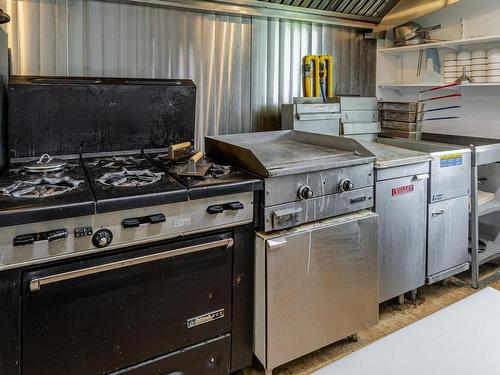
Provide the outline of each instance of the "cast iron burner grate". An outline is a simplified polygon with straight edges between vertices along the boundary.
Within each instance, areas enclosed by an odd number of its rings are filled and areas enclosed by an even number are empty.
[[[133,170],[131,171],[124,168],[119,172],[114,172],[106,173],[97,180],[100,183],[108,186],[125,187],[138,187],[152,184],[159,181],[164,173],[163,172],[157,173],[152,172],[147,169],[141,170]]]
[[[66,193],[80,186],[85,181],[81,180],[76,180],[69,177],[51,178],[45,176],[41,178],[31,180],[17,181],[6,187],[0,188],[0,192],[5,196],[8,196],[14,198],[44,198],[58,195]]]
[[[220,178],[229,175],[232,171],[232,167],[227,165],[223,165],[213,164],[208,171],[206,176],[216,178]]]
[[[105,168],[116,169],[120,169],[125,167],[138,166],[146,159],[133,156],[114,156],[109,158],[101,158],[97,160],[88,163],[88,165],[92,167]]]

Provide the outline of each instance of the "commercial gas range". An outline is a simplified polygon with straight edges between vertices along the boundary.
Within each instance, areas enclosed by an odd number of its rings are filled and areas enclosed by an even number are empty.
[[[378,322],[378,277],[377,214],[367,210],[373,206],[373,155],[356,140],[297,131],[278,131],[213,137],[206,137],[207,156],[232,162],[243,169],[263,178],[264,188],[258,209],[259,217],[259,230],[256,234],[255,273],[254,352],[269,374],[278,366],[355,333]]]
[[[34,77],[12,77],[9,88],[9,145],[11,156],[9,167],[0,179],[0,298],[4,303],[4,318],[0,323],[0,374],[83,374],[202,373],[225,374],[251,364],[252,274],[254,195],[263,186],[260,180],[229,165],[214,166],[203,177],[182,177],[155,157],[168,151],[160,147],[191,138],[194,133],[194,113],[195,87],[192,82],[173,80],[65,79]],[[188,160],[180,160],[177,166],[188,165]]]

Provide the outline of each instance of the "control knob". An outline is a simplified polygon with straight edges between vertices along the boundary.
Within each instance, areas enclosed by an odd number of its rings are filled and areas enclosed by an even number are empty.
[[[346,178],[341,179],[341,180],[339,184],[339,190],[342,192],[344,192],[352,190],[354,187],[353,183],[348,179]]]
[[[312,198],[314,194],[309,185],[303,185],[299,188],[298,193],[299,198],[303,199],[307,199]]]
[[[93,245],[99,248],[102,248],[107,246],[112,242],[113,236],[112,232],[110,230],[106,229],[100,229],[93,234],[92,241]]]

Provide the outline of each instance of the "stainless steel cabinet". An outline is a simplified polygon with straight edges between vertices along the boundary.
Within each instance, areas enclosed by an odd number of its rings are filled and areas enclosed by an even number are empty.
[[[339,217],[271,234],[257,234],[256,249],[256,287],[254,352],[268,370],[348,336],[374,324],[378,321],[377,215],[367,210]]]
[[[464,266],[466,270],[469,260],[468,247],[468,195],[436,203],[429,204],[428,219],[428,253],[427,274],[429,279],[433,282],[445,278],[446,274],[457,267]],[[444,271],[444,275],[440,275]]]
[[[376,211],[379,217],[379,301],[382,302],[419,287],[425,284],[426,264],[426,246],[427,174],[422,174],[380,181],[377,181],[375,186],[376,196],[375,203]]]

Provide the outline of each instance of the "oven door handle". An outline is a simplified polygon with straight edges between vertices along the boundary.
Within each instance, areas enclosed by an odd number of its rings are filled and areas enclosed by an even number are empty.
[[[231,238],[210,242],[162,252],[104,264],[82,269],[32,279],[29,284],[29,287],[32,292],[39,291],[41,286],[82,277],[103,272],[124,268],[177,256],[193,253],[205,250],[217,248],[225,246],[227,248],[232,247],[234,242],[235,241]]]

